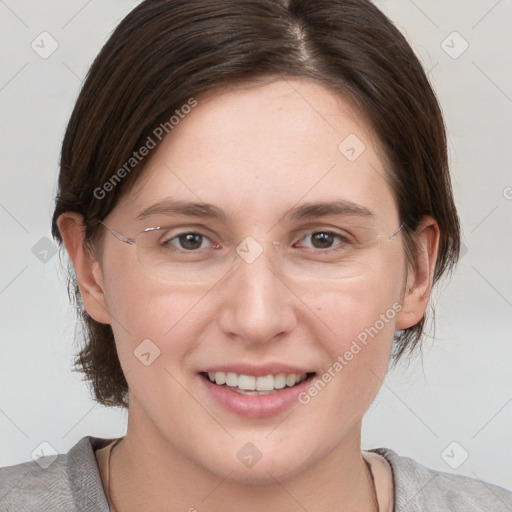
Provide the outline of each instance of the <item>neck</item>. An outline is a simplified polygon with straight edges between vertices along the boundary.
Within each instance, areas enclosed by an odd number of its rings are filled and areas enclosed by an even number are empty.
[[[269,509],[287,511],[302,509],[311,512],[330,510],[349,512],[375,512],[378,508],[375,502],[374,487],[360,450],[360,424],[356,425],[343,444],[337,447],[303,471],[288,477],[271,478],[263,483],[244,483],[230,480],[229,475],[217,475],[186,457],[179,450],[179,445],[174,445],[162,437],[155,427],[148,429],[148,424],[144,424],[144,430],[134,417],[129,417],[127,434],[115,448],[110,463],[110,497],[117,512],[129,512],[138,510],[153,511],[169,510],[169,504],[175,511],[219,511],[228,512],[241,510],[253,512]]]

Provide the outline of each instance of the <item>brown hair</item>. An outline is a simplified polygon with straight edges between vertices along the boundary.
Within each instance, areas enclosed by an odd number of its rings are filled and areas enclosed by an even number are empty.
[[[66,211],[78,212],[84,216],[85,248],[91,251],[100,239],[98,222],[113,209],[121,193],[128,191],[143,169],[143,164],[135,165],[124,178],[101,197],[98,191],[143,146],[154,129],[200,92],[237,83],[283,77],[305,77],[319,82],[354,102],[369,121],[386,154],[390,184],[395,195],[404,231],[405,249],[410,262],[414,263],[414,244],[411,236],[423,215],[433,215],[440,227],[440,247],[434,273],[434,283],[455,265],[459,255],[460,227],[453,199],[448,168],[445,129],[439,105],[420,63],[406,40],[385,15],[367,0],[145,0],[124,18],[94,61],[78,98],[63,140],[59,186],[52,223],[53,237],[63,243],[56,221]],[[111,326],[96,322],[84,310],[74,272],[69,266],[69,286],[84,331],[85,343],[75,361],[75,366],[91,382],[96,400],[105,405],[127,406],[128,386],[118,359]],[[425,317],[417,325],[395,334],[393,362],[418,345],[425,323]]]

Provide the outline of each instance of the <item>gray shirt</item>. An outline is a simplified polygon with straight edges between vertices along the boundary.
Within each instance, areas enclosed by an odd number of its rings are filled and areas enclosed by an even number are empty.
[[[0,512],[110,512],[104,492],[95,454],[95,450],[105,446],[113,440],[86,436],[74,445],[68,453],[59,455],[50,466],[44,469],[35,461],[28,462],[0,469]],[[500,487],[475,479],[432,470],[409,458],[400,456],[390,449],[379,448],[368,451],[374,452],[384,457],[390,465],[393,475],[395,493],[394,498],[395,505],[394,512],[446,511],[453,512],[512,512],[512,493]]]

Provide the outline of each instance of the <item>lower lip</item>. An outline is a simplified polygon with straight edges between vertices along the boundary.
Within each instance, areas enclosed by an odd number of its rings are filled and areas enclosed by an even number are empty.
[[[232,390],[226,386],[220,386],[213,383],[207,378],[202,375],[198,375],[207,391],[217,403],[225,409],[240,416],[251,418],[262,418],[274,416],[285,411],[298,401],[298,395],[308,387],[315,375],[311,375],[298,385],[291,387],[287,387],[267,395],[245,395]]]

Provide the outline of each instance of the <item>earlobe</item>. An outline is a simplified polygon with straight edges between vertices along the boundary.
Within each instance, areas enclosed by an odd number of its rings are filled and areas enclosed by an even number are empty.
[[[67,252],[74,268],[82,299],[83,304],[88,314],[95,320],[101,323],[109,324],[110,320],[107,308],[104,292],[103,274],[100,262],[94,259],[92,255],[84,247],[84,236],[85,232],[83,224],[83,216],[76,212],[66,212],[59,216],[57,223],[60,232]]]
[[[397,319],[396,329],[405,329],[414,326],[423,318],[430,296],[432,290],[434,273],[438,250],[439,242],[439,228],[437,222],[431,216],[426,216],[421,221],[414,235],[416,250],[417,261],[415,266],[410,266],[407,277],[406,285],[402,302],[403,307]]]

